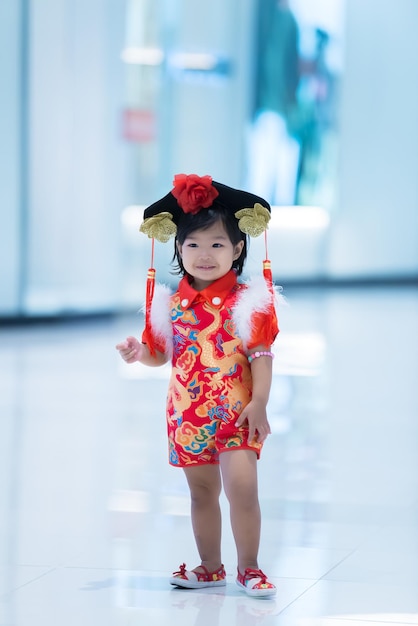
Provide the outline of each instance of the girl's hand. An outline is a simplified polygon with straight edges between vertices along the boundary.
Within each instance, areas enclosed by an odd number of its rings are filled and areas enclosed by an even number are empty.
[[[249,431],[248,436],[248,442],[251,442],[255,438],[259,443],[263,443],[267,437],[271,432],[270,425],[267,418],[266,406],[263,402],[253,399],[249,403],[244,409],[236,422],[236,426],[240,427],[247,421]]]
[[[119,352],[121,356],[126,363],[132,363],[137,361],[141,361],[144,351],[144,347],[135,337],[129,336],[125,341],[120,343],[116,345],[116,348]]]

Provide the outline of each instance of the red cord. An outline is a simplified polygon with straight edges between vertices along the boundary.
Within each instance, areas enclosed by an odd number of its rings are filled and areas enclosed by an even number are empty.
[[[151,259],[151,268],[154,268],[154,254],[155,240],[156,239],[152,238]]]
[[[267,236],[267,228],[264,232],[265,248],[265,257],[267,261],[269,258],[268,253]]]

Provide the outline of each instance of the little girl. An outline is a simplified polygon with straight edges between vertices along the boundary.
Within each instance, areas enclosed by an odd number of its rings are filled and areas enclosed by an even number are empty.
[[[167,421],[170,464],[183,468],[190,489],[192,526],[201,564],[189,571],[184,563],[169,581],[177,587],[196,588],[226,585],[226,575],[221,557],[221,514],[219,500],[222,483],[230,506],[230,518],[237,551],[238,569],[236,583],[249,596],[273,596],[277,590],[259,567],[257,559],[261,524],[257,482],[257,463],[263,444],[270,432],[266,411],[272,376],[272,344],[278,332],[270,273],[267,269],[264,276],[242,284],[238,282],[247,255],[247,234],[257,235],[264,231],[270,216],[270,206],[263,198],[214,182],[209,176],[177,175],[171,192],[145,210],[141,231],[164,242],[175,233],[175,259],[182,278],[175,293],[171,295],[167,288],[157,285],[154,292],[152,269],[148,289],[145,329],[140,342],[132,336],[116,346],[125,362],[159,366],[171,359],[172,370],[167,399]]]

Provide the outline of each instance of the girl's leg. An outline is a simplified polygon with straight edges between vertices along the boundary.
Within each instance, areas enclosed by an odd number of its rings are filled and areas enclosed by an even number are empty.
[[[256,453],[250,450],[233,450],[220,454],[220,463],[225,493],[230,505],[230,512],[231,524],[237,550],[239,572],[244,573],[246,568],[258,569],[258,553],[260,538],[261,518],[258,497],[257,470],[257,462]]]
[[[221,564],[221,514],[219,500],[221,489],[221,479],[219,466],[215,465],[200,466],[184,468],[191,495],[191,513],[193,532],[202,564],[210,572],[217,570]],[[199,567],[195,568],[199,572]]]

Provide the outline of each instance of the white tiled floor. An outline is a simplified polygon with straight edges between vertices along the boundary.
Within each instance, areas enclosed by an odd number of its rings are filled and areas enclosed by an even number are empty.
[[[229,574],[227,588],[198,592],[172,589],[166,580],[183,560],[191,567],[198,563],[190,526],[188,494],[182,472],[167,465],[164,412],[167,371],[124,366],[113,347],[117,341],[140,330],[141,319],[131,315],[107,320],[0,327],[0,626],[114,626],[178,624],[185,626],[271,626],[343,626],[389,624],[418,624],[418,294],[415,289],[358,289],[288,292],[289,305],[281,313],[282,333],[276,344],[275,375],[270,404],[272,431],[259,466],[263,529],[260,563],[279,586],[276,600],[256,600],[244,597],[234,584],[235,556],[224,499],[224,561]]]

